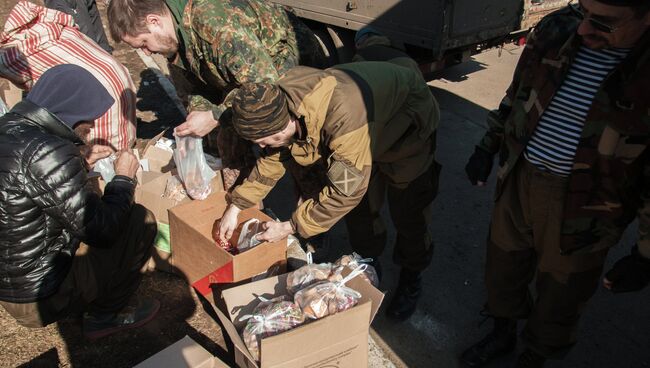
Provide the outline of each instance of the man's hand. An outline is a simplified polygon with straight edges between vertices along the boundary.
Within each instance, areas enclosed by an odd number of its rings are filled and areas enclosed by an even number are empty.
[[[631,254],[618,260],[610,270],[605,275],[603,282],[604,287],[615,293],[639,291],[645,287],[650,283],[650,259],[644,257],[638,252],[638,248],[636,245],[632,250]]]
[[[289,221],[282,222],[272,221],[264,222],[262,226],[265,230],[262,234],[257,235],[257,239],[261,241],[275,242],[283,239],[289,235],[293,234],[294,231]]]
[[[175,135],[180,136],[180,137],[189,135],[199,137],[203,137],[219,125],[219,122],[213,118],[212,111],[192,111],[187,117],[185,122],[175,128],[174,131]]]
[[[114,170],[116,175],[120,175],[129,177],[134,178],[138,169],[140,166],[139,162],[136,156],[129,149],[125,149],[117,152],[117,158],[114,163]]]
[[[486,184],[489,175],[492,169],[493,163],[493,155],[482,149],[477,146],[474,152],[468,161],[467,165],[465,166],[465,170],[472,185],[483,186]]]
[[[86,161],[89,167],[93,168],[96,162],[101,159],[108,157],[115,152],[112,147],[101,145],[93,145],[91,146],[85,145],[80,147],[80,151],[82,156]]]
[[[213,226],[213,238],[217,239],[217,235],[223,242],[227,242],[232,236],[234,231],[237,227],[238,223],[238,216],[241,211],[240,209],[232,204],[230,204],[226,210],[223,216],[220,221],[219,227],[216,230]],[[218,234],[214,234],[215,229]]]

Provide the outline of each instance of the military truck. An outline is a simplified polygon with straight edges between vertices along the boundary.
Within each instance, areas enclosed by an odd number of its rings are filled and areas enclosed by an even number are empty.
[[[352,0],[271,0],[287,7],[304,21],[314,31],[327,52],[331,62],[348,62],[354,53],[354,36],[356,31],[366,26],[372,27],[390,38],[421,64],[424,72],[436,70],[468,60],[471,55],[508,42],[524,42],[526,33],[545,15],[568,4],[566,0]]]

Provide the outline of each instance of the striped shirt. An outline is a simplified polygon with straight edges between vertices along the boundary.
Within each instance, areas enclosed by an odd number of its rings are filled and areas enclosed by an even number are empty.
[[[586,118],[596,94],[605,78],[627,55],[630,49],[614,49],[594,50],[582,46],[571,66],[565,79],[541,117],[538,125],[523,154],[527,160],[540,169],[556,175],[565,177],[569,175],[572,167],[576,151]]]
[[[21,88],[29,90],[45,71],[54,66],[61,64],[74,64],[84,68],[94,75],[116,101],[105,114],[96,120],[90,137],[91,143],[110,145],[117,149],[130,148],[136,139],[136,122],[135,89],[128,70],[109,54],[77,29],[71,16],[61,12],[39,6],[22,0],[12,10],[5,25],[4,30],[0,35],[0,76],[9,80]]]

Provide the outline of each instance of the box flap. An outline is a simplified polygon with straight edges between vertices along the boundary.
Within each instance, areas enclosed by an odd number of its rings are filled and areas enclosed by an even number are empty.
[[[256,367],[257,365],[254,361],[253,357],[250,354],[242,338],[237,331],[230,318],[223,313],[219,308],[215,306],[214,309],[226,332],[230,338],[236,349],[244,355],[249,362],[252,362],[252,366]]]
[[[239,331],[245,326],[246,322],[240,322],[239,318],[247,314],[251,314],[253,310],[260,301],[256,298],[260,296],[269,299],[283,295],[287,295],[286,279],[288,274],[284,274],[279,276],[269,278],[227,289],[222,291],[222,297],[227,307],[230,319]]]
[[[168,179],[172,177],[171,173],[158,173],[156,177],[150,180],[146,183],[140,186],[136,198],[136,202],[142,204],[154,214],[158,222],[169,224],[168,210],[182,203],[191,202],[190,198],[186,196],[183,200],[177,201],[163,196],[165,191]],[[143,172],[145,175],[147,172]]]
[[[210,353],[188,336],[185,336],[184,338],[171,345],[134,367],[136,368],[157,368],[161,367],[172,368],[224,368],[228,366]]]
[[[359,276],[349,281],[346,285],[355,290],[359,292],[362,296],[359,302],[360,304],[366,301],[371,301],[371,309],[370,318],[369,322],[372,323],[378,311],[385,296],[386,295]]]

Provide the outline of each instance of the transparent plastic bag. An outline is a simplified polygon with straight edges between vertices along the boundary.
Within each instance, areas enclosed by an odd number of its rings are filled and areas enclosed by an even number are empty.
[[[262,243],[257,239],[257,235],[265,231],[262,226],[262,222],[255,218],[251,218],[242,225],[242,230],[241,230],[237,244],[237,250],[241,252],[245,251],[254,247]]]
[[[211,187],[210,183],[215,174],[209,167],[203,154],[202,139],[188,136],[182,137],[176,136],[176,148],[173,155],[175,163],[178,169],[178,174],[184,185],[187,193],[191,198],[201,200],[206,198],[211,192]]]
[[[114,166],[114,162],[116,159],[116,154],[111,154],[110,156],[97,160],[93,168],[93,171],[98,172],[101,176],[105,183],[109,182],[113,179],[115,175]]]
[[[8,112],[9,110],[4,101],[0,97],[0,116],[2,116]]]
[[[351,308],[356,305],[361,297],[361,294],[355,290],[345,286],[348,281],[361,274],[367,266],[365,264],[359,266],[347,276],[339,281],[320,281],[297,292],[294,297],[294,302],[299,305],[306,317],[313,319],[318,319],[344,311]]]
[[[308,286],[319,281],[327,280],[332,275],[332,264],[330,263],[314,264],[310,263],[288,274],[287,279],[287,290],[291,295]]]
[[[305,322],[305,317],[299,306],[292,302],[286,300],[286,297],[282,296],[269,300],[259,297],[261,301],[256,307],[251,315],[241,316],[240,321],[248,321],[242,333],[242,337],[249,351],[255,360],[259,360],[259,344],[262,338],[272,336],[295,327]]]
[[[350,255],[345,255],[338,259],[334,264],[335,268],[340,266],[347,267],[351,271],[358,267],[358,266],[362,264],[366,264],[367,266],[366,270],[360,276],[367,281],[376,288],[379,284],[379,278],[377,273],[374,267],[369,264],[374,260],[371,258],[362,258],[359,254],[355,252]]]
[[[187,197],[183,184],[178,176],[175,175],[168,178],[166,182],[166,186],[163,195],[163,197],[179,202]]]

